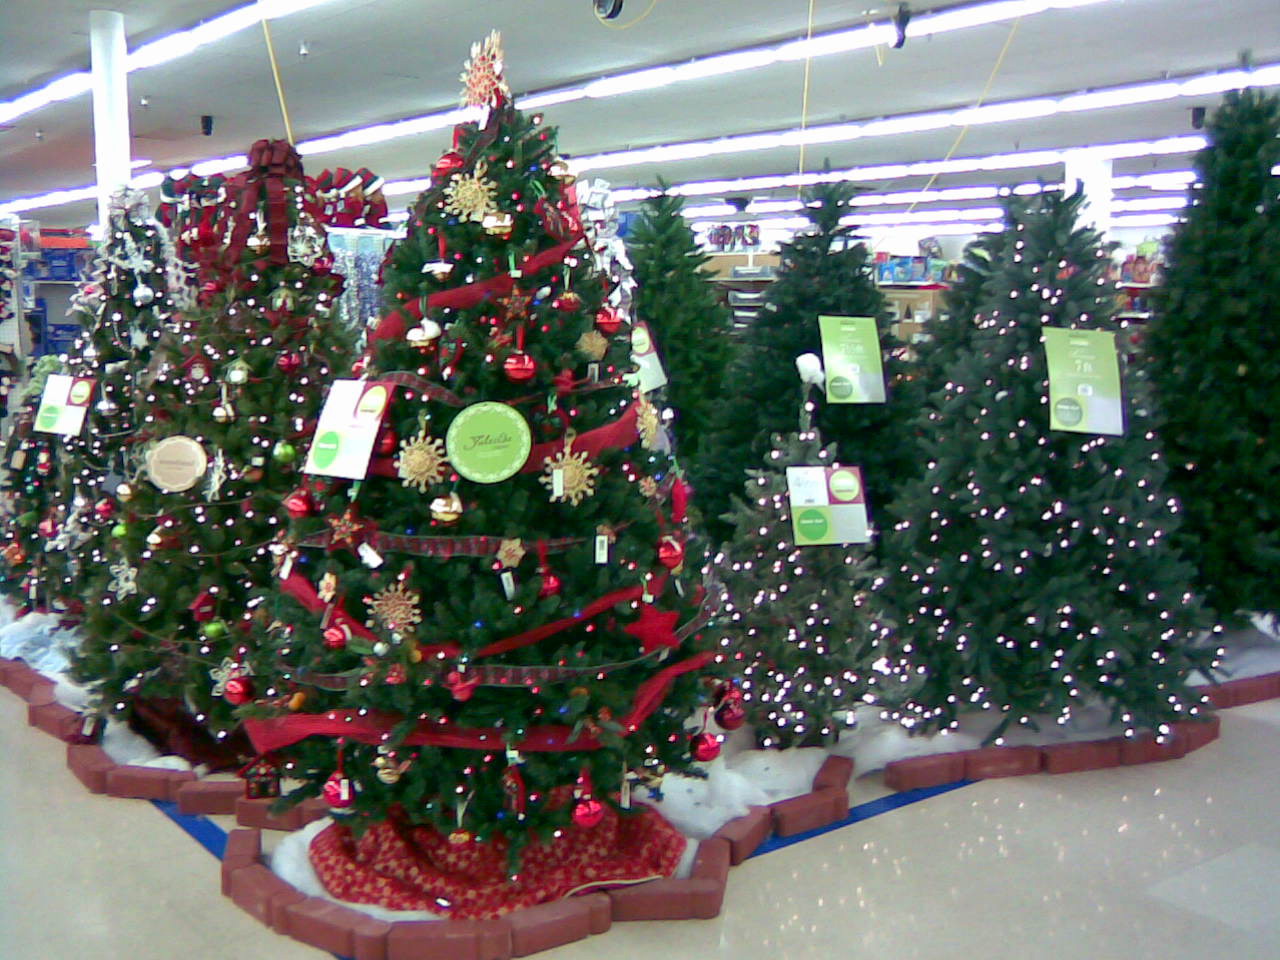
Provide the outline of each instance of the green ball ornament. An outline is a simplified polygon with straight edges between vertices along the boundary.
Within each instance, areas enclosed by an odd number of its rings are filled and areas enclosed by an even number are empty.
[[[297,452],[294,445],[286,441],[280,441],[275,446],[272,453],[273,459],[279,463],[286,464],[292,463],[296,460]]]
[[[127,524],[123,522],[118,522],[111,529],[111,536],[117,539],[122,539],[128,535],[129,530]]]
[[[218,620],[212,620],[202,625],[200,629],[201,634],[207,639],[216,641],[225,637],[228,632],[228,627],[224,621]]]
[[[23,527],[35,527],[39,521],[39,514],[35,511],[29,511],[18,516],[18,524]]]

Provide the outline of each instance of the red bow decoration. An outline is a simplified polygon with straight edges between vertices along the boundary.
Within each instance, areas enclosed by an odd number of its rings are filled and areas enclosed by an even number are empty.
[[[289,223],[287,205],[286,180],[305,181],[300,156],[286,140],[269,141],[264,139],[256,142],[249,150],[249,168],[235,215],[236,221],[226,253],[226,264],[233,268],[239,263],[255,221],[255,215],[265,192],[265,218],[269,243],[267,258],[270,263],[281,265],[288,264],[288,237]]]

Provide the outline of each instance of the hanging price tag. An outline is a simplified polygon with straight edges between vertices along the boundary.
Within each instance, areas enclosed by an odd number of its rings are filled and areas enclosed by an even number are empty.
[[[359,547],[357,553],[364,564],[372,569],[376,569],[382,565],[384,561],[380,554],[369,543],[362,543]]]
[[[90,716],[84,716],[82,720],[81,729],[81,735],[87,737],[92,736],[96,726],[96,717]]]
[[[294,560],[294,556],[291,552],[283,561],[280,568],[280,580],[287,580],[290,576],[292,572]]]
[[[565,487],[564,469],[557,468],[552,471],[552,499],[564,499]]]
[[[510,601],[514,599],[516,589],[513,572],[510,570],[503,570],[500,575],[500,581],[502,585],[506,599]]]
[[[609,563],[609,538],[604,535],[597,535],[595,539],[595,563],[601,565]]]

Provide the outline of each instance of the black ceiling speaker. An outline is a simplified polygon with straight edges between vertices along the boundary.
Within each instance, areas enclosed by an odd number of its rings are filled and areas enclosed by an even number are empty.
[[[1203,129],[1206,118],[1206,107],[1202,106],[1193,106],[1191,109],[1191,124],[1193,129],[1198,130]]]
[[[599,18],[603,20],[612,20],[617,18],[621,13],[624,4],[624,0],[593,0],[594,11]]]

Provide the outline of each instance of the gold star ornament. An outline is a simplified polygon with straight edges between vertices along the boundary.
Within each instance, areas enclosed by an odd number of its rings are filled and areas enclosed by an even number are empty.
[[[374,616],[391,631],[399,633],[410,633],[421,620],[421,614],[418,608],[421,596],[415,591],[408,590],[402,583],[397,582],[380,590],[369,602],[369,608]]]
[[[399,454],[394,463],[403,485],[425,493],[428,487],[442,481],[449,466],[444,445],[440,439],[430,437],[424,430],[402,442]]]

